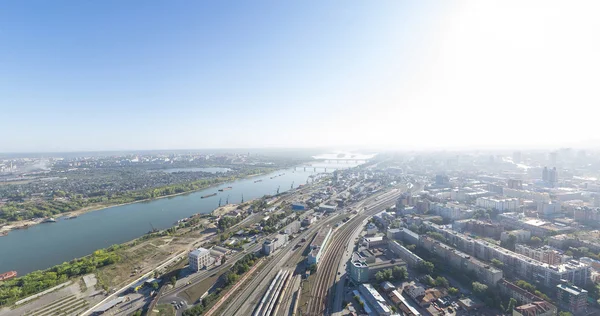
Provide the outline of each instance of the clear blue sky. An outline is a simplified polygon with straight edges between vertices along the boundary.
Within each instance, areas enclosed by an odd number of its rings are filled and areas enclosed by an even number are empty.
[[[436,113],[448,120],[448,104],[462,104],[460,96],[444,94],[457,82],[464,86],[470,83],[457,69],[482,69],[481,65],[471,65],[477,34],[465,33],[485,22],[473,18],[497,12],[497,8],[467,8],[399,1],[14,1],[2,1],[0,7],[0,152],[136,149],[169,149],[231,147],[273,147],[406,144],[398,139],[414,139],[425,142],[439,142],[439,134],[405,137],[401,125],[415,123],[415,118]],[[507,44],[491,41],[483,55]],[[489,28],[504,25],[506,15],[498,18]],[[464,24],[457,24],[457,18],[466,16],[470,19]],[[452,98],[448,100],[431,99],[431,95]],[[479,73],[473,73],[478,82],[485,81]],[[448,46],[450,42],[472,45]],[[546,49],[543,43],[533,49]]]

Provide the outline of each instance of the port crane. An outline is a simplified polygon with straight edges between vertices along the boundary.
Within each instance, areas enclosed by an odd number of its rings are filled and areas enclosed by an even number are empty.
[[[229,204],[228,199],[229,201],[229,194],[226,199],[226,205],[228,205]]]
[[[244,203],[244,198],[242,193],[241,203]]]
[[[277,194],[279,194],[280,190],[280,186],[278,186],[277,190]]]
[[[292,188],[293,190],[294,182],[292,182],[291,186],[291,190]]]
[[[222,198],[220,198],[219,201],[218,207],[221,207]]]

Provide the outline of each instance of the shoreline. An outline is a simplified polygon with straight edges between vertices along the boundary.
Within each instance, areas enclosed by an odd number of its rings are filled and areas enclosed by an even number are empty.
[[[195,190],[167,195],[158,197],[124,203],[122,203],[111,205],[99,205],[89,206],[73,211],[56,214],[56,218],[60,218],[72,216],[79,216],[91,212],[99,211],[104,209],[128,205],[138,203],[149,202],[161,199],[179,196],[194,193],[199,191],[217,187],[228,182],[232,182],[245,179],[260,176],[273,172],[275,171],[268,171],[270,172],[247,175],[230,180],[217,183]],[[4,226],[0,227],[0,234],[7,234],[14,230],[26,229],[32,226],[44,223],[42,219],[36,220],[32,219],[25,220],[5,223]],[[210,214],[220,208],[216,208],[207,214]],[[0,238],[4,236],[6,235],[0,235]]]

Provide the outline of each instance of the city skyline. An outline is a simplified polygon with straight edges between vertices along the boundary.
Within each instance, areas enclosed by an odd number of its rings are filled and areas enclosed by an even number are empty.
[[[0,5],[0,65],[4,74],[0,82],[0,109],[3,119],[0,152],[39,152],[227,148],[328,148],[421,149],[599,147],[594,131],[599,96],[593,91],[598,82],[600,44],[596,41],[600,28],[592,13],[598,5],[589,1],[571,5],[551,1],[524,6],[518,2],[442,4],[435,5],[382,2],[375,7],[354,0],[341,6],[335,3],[223,4],[186,3],[174,4],[122,2],[69,5],[6,3]]]

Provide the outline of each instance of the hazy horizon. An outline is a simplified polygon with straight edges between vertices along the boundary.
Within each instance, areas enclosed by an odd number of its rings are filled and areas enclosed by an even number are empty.
[[[267,148],[359,148],[376,150],[553,149],[563,147],[600,148],[595,126],[599,112],[600,96],[596,91],[600,83],[600,21],[595,16],[600,4],[592,1],[569,3],[555,1],[439,2],[435,4],[388,1],[369,3],[360,1],[332,2],[271,3],[137,2],[55,2],[1,2],[0,6],[0,135],[0,153],[74,152]]]

